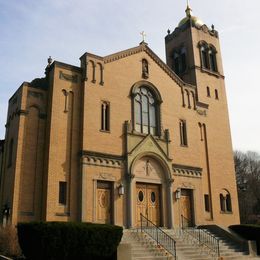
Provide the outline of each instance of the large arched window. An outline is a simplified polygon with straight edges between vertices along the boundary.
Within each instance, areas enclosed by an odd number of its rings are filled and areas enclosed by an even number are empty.
[[[154,94],[153,93],[149,88],[145,86],[141,86],[136,89],[134,95],[134,127],[135,131],[146,134],[158,135],[158,103]]]

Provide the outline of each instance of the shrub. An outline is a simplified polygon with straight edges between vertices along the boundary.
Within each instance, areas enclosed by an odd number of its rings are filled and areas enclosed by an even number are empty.
[[[118,245],[122,237],[122,227],[110,225],[101,224],[66,222],[32,222],[28,223],[18,223],[18,236],[20,245],[24,255],[31,260],[38,259],[36,260],[47,259],[51,260],[62,259],[108,259],[115,254]]]
[[[258,256],[260,253],[260,225],[246,224],[242,225],[233,225],[229,226],[229,228],[244,238],[248,240],[255,240],[257,244],[257,250]]]
[[[0,253],[7,256],[16,257],[21,255],[21,250],[19,246],[16,227],[15,227],[11,225],[8,225],[4,227],[0,227]]]

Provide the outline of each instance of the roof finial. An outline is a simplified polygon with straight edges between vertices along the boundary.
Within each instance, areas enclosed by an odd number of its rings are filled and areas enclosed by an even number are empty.
[[[185,9],[186,15],[187,17],[191,17],[192,15],[192,10],[189,3],[189,0],[187,0],[187,6],[186,11]]]
[[[140,31],[140,35],[142,36],[142,42],[145,42],[146,33],[143,31],[141,33]]]

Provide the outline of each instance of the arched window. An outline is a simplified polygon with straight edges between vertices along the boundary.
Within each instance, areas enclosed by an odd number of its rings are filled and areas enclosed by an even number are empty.
[[[186,61],[186,49],[183,47],[182,46],[180,53],[180,72],[183,73],[186,71],[186,66],[187,68]]]
[[[202,67],[207,68],[205,69],[209,69],[208,60],[208,55],[207,51],[206,46],[203,45],[203,47],[202,45],[200,49],[201,53],[201,59]]]
[[[215,88],[215,99],[219,99],[218,92],[217,88],[216,90]]]
[[[158,104],[156,99],[153,93],[146,86],[142,86],[137,89],[136,88],[134,99],[134,112],[135,110],[134,117],[134,126],[135,130],[141,133],[147,134],[158,135]]]
[[[217,52],[215,47],[203,41],[202,41],[197,45],[199,46],[201,62],[201,67],[212,71],[215,72],[217,72],[218,71],[217,66],[216,54]]]
[[[101,131],[109,131],[110,129],[110,106],[109,102],[105,101],[102,101],[101,106]]]
[[[210,97],[210,89],[207,85],[207,97]]]
[[[180,58],[178,53],[176,52],[175,51],[173,56],[174,64],[174,70],[177,75],[179,75],[180,72],[179,67],[179,58]]]
[[[216,57],[216,50],[212,47],[210,47],[208,54],[209,52],[210,71],[211,70],[215,72],[217,72],[217,68]]]
[[[220,194],[220,208],[222,212],[225,212],[225,199],[223,195],[224,194]]]
[[[231,196],[229,192],[225,189],[223,189],[219,196],[220,196],[220,206],[221,212],[225,213],[232,212],[232,207]]]
[[[183,47],[179,50],[174,51],[173,56],[173,69],[177,75],[181,75],[182,74],[186,71],[187,67],[186,56],[186,49],[187,48]]]

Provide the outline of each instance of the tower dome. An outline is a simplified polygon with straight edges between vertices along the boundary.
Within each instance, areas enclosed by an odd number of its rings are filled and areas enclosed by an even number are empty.
[[[202,20],[199,18],[195,16],[193,16],[191,6],[190,8],[189,4],[188,2],[187,7],[185,11],[186,13],[186,17],[185,17],[179,22],[178,27],[180,27],[184,24],[185,24],[190,18],[192,22],[195,26],[199,26],[199,27],[203,25],[204,24]]]

